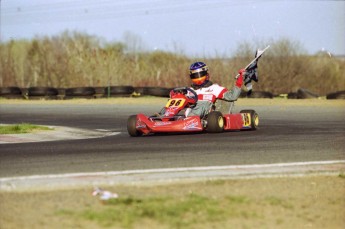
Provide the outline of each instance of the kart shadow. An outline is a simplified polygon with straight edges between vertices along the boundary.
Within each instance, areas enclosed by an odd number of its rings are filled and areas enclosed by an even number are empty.
[[[205,134],[205,132],[171,132],[167,133],[153,133],[146,135],[140,136],[143,137],[149,137],[166,136],[176,136],[193,135],[198,135]]]
[[[213,135],[222,134],[234,132],[240,132],[244,130],[229,130],[227,131],[226,131],[218,133],[211,133],[200,131],[202,132],[178,132],[160,133],[151,133],[147,135],[143,135],[140,137],[149,137],[166,136],[182,136],[189,135],[187,136],[196,135],[204,135],[211,134]]]

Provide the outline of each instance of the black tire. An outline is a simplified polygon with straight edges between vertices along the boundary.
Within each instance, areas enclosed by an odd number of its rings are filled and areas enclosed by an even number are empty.
[[[273,98],[273,94],[269,92],[263,91],[252,91],[250,95],[247,95],[247,98]]]
[[[242,90],[240,94],[239,98],[246,98],[247,96],[247,91]]]
[[[58,95],[62,96],[65,95],[65,90],[67,89],[63,88],[57,88],[58,94]]]
[[[0,95],[0,98],[9,99],[24,99],[25,97],[21,95],[17,95],[19,94],[15,95]]]
[[[65,90],[65,95],[68,96],[93,96],[95,93],[95,89],[92,87],[77,87],[75,88],[69,88]]]
[[[298,89],[297,92],[297,99],[304,99],[317,98],[320,96],[306,89]]]
[[[106,88],[104,87],[94,87],[95,90],[95,94],[104,95],[105,95]]]
[[[340,91],[336,92],[327,94],[326,98],[329,99],[345,99],[345,91]]]
[[[50,96],[29,96],[28,99],[31,100],[57,100],[58,98],[58,96],[54,95]]]
[[[240,113],[248,113],[250,114],[251,124],[250,123],[251,127],[251,130],[256,130],[258,128],[259,124],[259,117],[255,110],[241,110]]]
[[[32,96],[54,96],[58,95],[58,90],[56,88],[48,87],[30,87],[29,89],[28,87],[28,92],[27,92],[29,97]]]
[[[127,121],[127,130],[129,135],[133,137],[137,137],[142,135],[142,132],[138,131],[136,128],[137,115],[133,115],[129,116],[129,117]]]
[[[135,93],[139,94],[141,96],[148,95],[148,88],[150,87],[135,87],[134,89]]]
[[[134,91],[134,87],[130,86],[110,86],[105,88],[105,96],[111,95],[109,96],[113,97],[127,97],[131,95]]]
[[[167,97],[168,99],[171,89],[167,88],[157,87],[149,87],[151,88],[147,88],[146,91],[147,95],[155,96],[160,97]]]
[[[24,97],[20,88],[18,87],[0,87],[0,96],[1,98],[12,99],[23,99]]]
[[[21,95],[22,93],[20,88],[18,87],[0,87],[0,96],[5,95]]]
[[[287,98],[290,99],[297,99],[298,97],[296,92],[290,92],[289,94],[288,92]]]
[[[207,119],[207,132],[212,133],[218,133],[223,132],[224,128],[224,119],[222,113],[218,111],[212,111],[208,114]]]

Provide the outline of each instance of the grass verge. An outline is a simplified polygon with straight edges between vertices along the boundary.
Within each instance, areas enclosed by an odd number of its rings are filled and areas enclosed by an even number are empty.
[[[141,229],[188,228],[296,228],[345,228],[345,179],[343,175],[335,176],[318,175],[320,176],[236,179],[222,180],[211,180],[195,182],[187,182],[161,185],[139,186],[134,185],[122,186],[109,186],[104,188],[119,194],[120,198],[105,202],[91,195],[92,187],[65,190],[47,191],[0,192],[0,228],[110,228]]]
[[[23,124],[7,125],[0,125],[0,134],[17,134],[30,133],[38,131],[42,131],[51,130],[53,129],[48,127],[42,126],[40,126],[27,123],[21,123]]]

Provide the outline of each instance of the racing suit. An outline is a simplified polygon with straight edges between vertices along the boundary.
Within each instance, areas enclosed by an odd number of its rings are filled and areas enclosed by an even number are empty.
[[[233,90],[228,90],[228,89],[210,81],[209,80],[206,84],[201,87],[192,86],[192,88],[196,93],[198,95],[198,99],[197,103],[188,110],[187,110],[185,115],[188,116],[200,116],[201,118],[206,116],[211,110],[214,103],[217,99],[219,99],[227,101],[233,101],[237,100],[240,95],[241,91],[241,86],[243,85],[236,85],[231,89]],[[189,91],[190,95],[191,97],[191,93]]]

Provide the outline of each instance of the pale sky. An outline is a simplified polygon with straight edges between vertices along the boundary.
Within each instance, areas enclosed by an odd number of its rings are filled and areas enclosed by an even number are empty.
[[[1,41],[5,42],[11,39],[30,39],[36,36],[50,36],[57,35],[66,30],[77,31],[103,38],[108,42],[126,41],[126,34],[131,34],[140,39],[140,44],[147,50],[183,51],[187,55],[208,55],[222,54],[231,55],[241,41],[251,42],[277,40],[281,38],[288,38],[301,44],[309,54],[313,54],[321,50],[325,50],[337,55],[345,55],[345,1],[270,1],[260,0],[256,1],[240,0],[48,0],[1,0]]]

